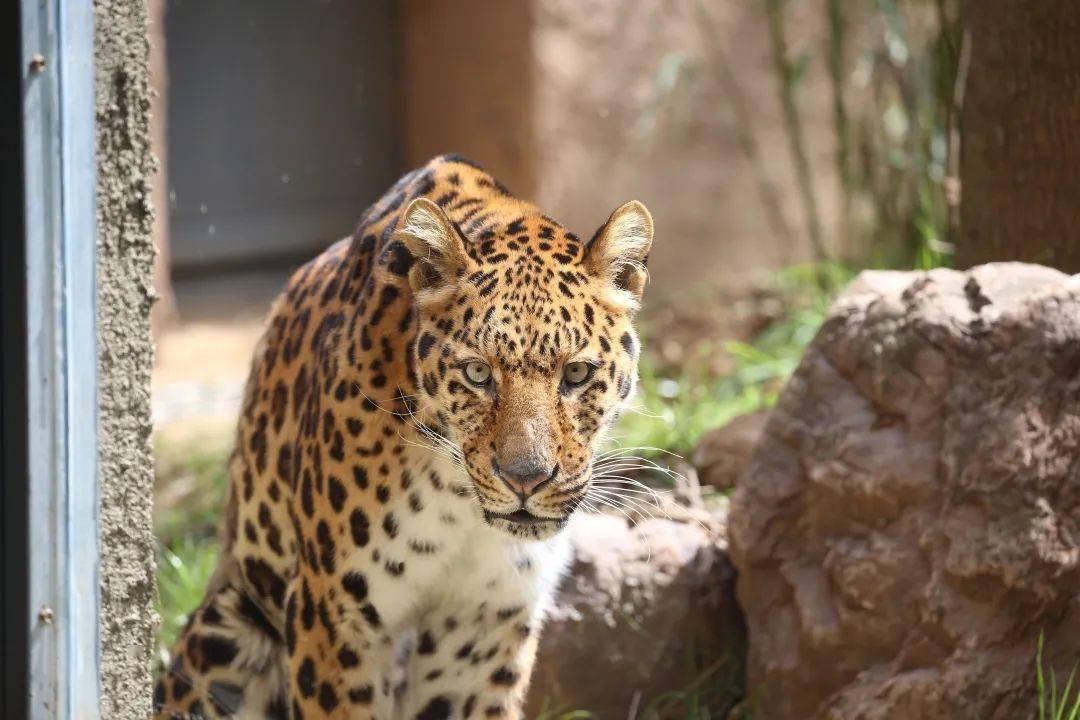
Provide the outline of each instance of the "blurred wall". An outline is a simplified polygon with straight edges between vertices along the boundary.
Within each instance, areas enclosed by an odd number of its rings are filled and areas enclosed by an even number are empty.
[[[619,204],[634,197],[647,203],[656,218],[657,237],[650,263],[654,297],[685,292],[697,285],[746,282],[754,270],[811,259],[780,115],[766,23],[759,4],[725,0],[513,0],[491,4],[482,0],[407,0],[402,4],[406,158],[411,167],[440,152],[455,151],[473,156],[517,192],[533,199],[579,234],[590,235]],[[812,64],[799,90],[822,218],[833,218],[837,200],[828,84],[821,66]],[[698,10],[702,8],[738,83],[762,154],[758,163],[746,162],[734,125],[733,100],[720,83],[714,44]],[[818,12],[792,5],[789,20],[793,53],[820,41]],[[794,241],[784,241],[772,231],[757,189],[764,174],[776,184],[784,220],[792,229]]]
[[[782,125],[766,22],[760,4],[729,0],[535,0],[537,195],[543,207],[583,234],[590,233],[621,203],[636,197],[646,203],[654,215],[657,233],[650,261],[653,297],[684,293],[704,284],[743,284],[759,269],[807,260],[811,258]],[[821,67],[811,66],[799,95],[823,218],[832,216],[836,198],[828,84]],[[734,123],[734,100],[721,83],[717,58],[722,54],[739,89],[761,152],[760,162],[751,163],[744,157]],[[820,35],[816,9],[790,4],[789,24],[793,50],[814,49]],[[795,238],[787,243],[772,231],[757,189],[762,172],[776,184],[784,218]]]
[[[526,0],[405,0],[400,4],[403,38],[404,145],[408,168],[421,165],[433,156],[455,151],[477,160],[516,193],[528,197],[535,191],[534,112],[534,92],[533,2]]]
[[[250,267],[272,261],[305,259],[352,231],[361,212],[391,184],[400,170],[400,106],[395,5],[392,0],[298,2],[294,0],[168,0],[166,19],[168,74],[168,167],[171,252],[175,270]]]
[[[519,194],[532,199],[579,234],[588,235],[622,202],[637,197],[653,210],[658,233],[651,261],[652,299],[716,283],[743,285],[759,270],[811,259],[776,92],[766,21],[760,4],[729,0],[403,0],[297,2],[291,0],[167,0],[169,196],[173,269],[245,267],[279,259],[307,258],[350,230],[361,213],[401,172],[445,151],[473,156]],[[820,58],[821,18],[816,6],[788,5],[791,55],[810,52],[815,58],[798,87],[798,97],[826,240],[833,238],[838,194],[834,169],[829,86]],[[748,161],[736,118],[747,117],[760,152]],[[775,185],[779,208],[768,212],[760,194],[763,181]],[[778,224],[791,229],[787,238],[775,231]],[[734,96],[722,73],[739,86]]]

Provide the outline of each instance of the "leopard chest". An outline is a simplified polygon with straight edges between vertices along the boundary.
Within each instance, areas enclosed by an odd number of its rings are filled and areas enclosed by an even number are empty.
[[[518,540],[489,526],[483,519],[469,479],[452,463],[418,450],[409,464],[411,487],[387,503],[377,528],[372,528],[373,541],[368,551],[349,559],[350,566],[367,578],[370,600],[379,611],[383,628],[392,633],[414,627],[424,616],[433,613],[464,611],[474,607],[537,606],[552,593],[569,558],[566,532],[544,541]]]

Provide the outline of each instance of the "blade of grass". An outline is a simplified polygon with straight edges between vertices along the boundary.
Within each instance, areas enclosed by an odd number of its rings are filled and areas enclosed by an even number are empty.
[[[1055,712],[1058,704],[1057,693],[1056,674],[1054,668],[1050,666],[1049,670],[1051,691],[1050,704],[1052,717]]]
[[[1045,683],[1042,662],[1042,658],[1044,639],[1044,633],[1040,632],[1037,643],[1036,664],[1036,676],[1038,696],[1039,720],[1045,720]]]
[[[1065,714],[1070,697],[1077,667],[1075,665],[1070,673],[1066,684],[1062,693],[1062,701],[1055,716],[1055,720],[1065,720]]]

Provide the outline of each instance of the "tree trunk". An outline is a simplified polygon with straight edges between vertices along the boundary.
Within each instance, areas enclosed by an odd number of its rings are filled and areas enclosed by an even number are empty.
[[[965,8],[971,51],[962,115],[962,154],[960,171],[962,184],[961,230],[956,257],[958,268],[990,261],[1015,260],[1041,263],[1072,273],[1080,272],[1080,2],[1073,0],[968,0]]]

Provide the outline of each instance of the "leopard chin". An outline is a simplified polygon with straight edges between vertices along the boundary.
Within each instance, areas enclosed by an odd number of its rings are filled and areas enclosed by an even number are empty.
[[[492,527],[519,539],[527,539],[544,540],[552,537],[563,530],[569,523],[569,516],[554,518],[540,517],[523,508],[511,513],[505,514],[494,513],[487,510],[483,511],[484,521]]]

